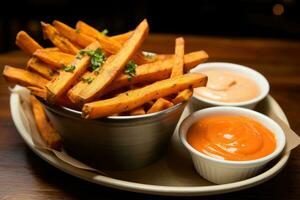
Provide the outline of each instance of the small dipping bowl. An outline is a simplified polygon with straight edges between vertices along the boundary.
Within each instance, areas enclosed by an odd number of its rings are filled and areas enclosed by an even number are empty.
[[[268,117],[262,114],[255,111],[243,108],[235,107],[226,107],[221,106],[217,107],[207,108],[193,113],[184,120],[181,124],[179,130],[180,139],[186,149],[190,152],[193,162],[195,168],[198,173],[204,178],[214,183],[219,184],[224,184],[239,181],[246,179],[255,175],[269,162],[278,156],[283,150],[285,146],[286,140],[284,132],[278,124]],[[201,119],[211,116],[219,116],[222,115],[234,115],[243,116],[251,118],[260,123],[270,130],[274,134],[276,141],[276,147],[274,151],[270,154],[264,157],[258,159],[246,161],[236,161],[224,160],[211,157],[205,154],[200,152],[190,145],[187,140],[187,133],[190,127],[196,122]]]
[[[86,120],[81,117],[81,112],[64,107],[50,104],[40,99],[46,110],[48,116],[54,127],[60,134],[63,140],[63,146],[67,153],[79,160],[97,169],[118,170],[130,170],[140,168],[150,164],[161,157],[166,149],[184,108],[186,104],[182,103],[176,105],[172,107],[159,112],[149,114],[133,116],[112,116],[94,120]]]
[[[212,70],[223,70],[238,73],[251,79],[257,84],[260,90],[260,94],[254,98],[250,100],[239,102],[223,102],[219,101],[211,100],[207,98],[199,96],[194,93],[191,100],[192,105],[194,109],[194,110],[198,110],[209,107],[216,106],[234,106],[243,107],[247,108],[252,109],[256,106],[256,104],[262,100],[268,95],[270,86],[267,80],[263,75],[256,71],[250,68],[240,65],[231,63],[221,62],[210,62],[212,63],[208,63],[200,64],[196,67],[191,70],[191,72],[196,73],[202,73],[203,71]]]

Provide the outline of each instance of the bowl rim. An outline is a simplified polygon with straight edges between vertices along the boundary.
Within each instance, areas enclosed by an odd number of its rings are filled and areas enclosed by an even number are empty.
[[[282,129],[274,120],[263,114],[253,110],[245,108],[238,107],[224,106],[219,106],[215,107],[212,107],[196,111],[191,114],[183,120],[179,127],[179,136],[182,143],[189,151],[191,153],[197,156],[216,163],[234,166],[242,166],[257,165],[261,163],[269,162],[278,156],[284,149],[286,145],[286,137]],[[204,113],[203,115],[220,112],[220,111],[224,111],[233,114],[239,112],[238,115],[242,115],[248,114],[248,116],[257,117],[258,115],[260,119],[254,119],[261,123],[261,121],[267,121],[273,127],[279,131],[277,132],[272,131],[276,138],[276,147],[274,151],[270,154],[261,158],[256,159],[252,160],[241,161],[223,160],[212,157],[198,151],[193,146],[188,143],[186,138],[187,132],[183,132],[183,126],[196,115],[200,113]],[[187,129],[188,130],[189,126]]]
[[[182,102],[173,106],[158,112],[141,115],[123,116],[109,116],[96,119],[90,119],[87,121],[92,121],[111,120],[119,120],[117,121],[126,120],[135,120],[148,119],[158,117],[176,110],[182,106],[186,104],[186,102]],[[63,106],[50,103],[41,98],[37,97],[42,104],[46,107],[56,112],[62,112],[67,115],[71,117],[71,115],[73,116],[80,117],[82,120],[82,111],[77,110]]]
[[[202,69],[219,68],[221,68],[229,71],[233,71],[244,75],[250,78],[250,76],[244,74],[236,71],[233,69],[239,69],[243,71],[248,72],[259,78],[259,79],[263,81],[259,83],[257,81],[257,84],[260,89],[260,94],[256,97],[252,99],[246,101],[238,102],[224,102],[212,100],[209,99],[204,97],[197,96],[193,94],[192,98],[196,99],[196,100],[204,102],[208,104],[220,106],[245,106],[258,103],[260,101],[265,98],[268,94],[270,90],[270,86],[268,81],[262,74],[255,70],[246,66],[234,63],[224,62],[206,62],[208,63],[203,63],[198,65],[192,69],[191,70],[190,72],[197,73],[201,72]],[[265,90],[262,89],[265,88]]]

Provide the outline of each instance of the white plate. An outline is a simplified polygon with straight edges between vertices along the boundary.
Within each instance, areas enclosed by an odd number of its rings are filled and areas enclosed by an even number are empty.
[[[34,147],[30,134],[26,128],[20,112],[20,96],[16,93],[12,93],[10,99],[10,106],[13,120],[20,134],[28,146],[38,155],[50,164],[67,173],[85,180],[101,185],[118,189],[142,193],[153,194],[177,196],[195,196],[225,193],[240,190],[247,188],[252,187],[268,180],[277,174],[284,167],[288,160],[290,152],[286,152],[268,166],[261,174],[243,181],[236,182],[228,184],[216,185],[209,182],[204,179],[197,174],[193,167],[192,161],[189,155],[179,143],[177,131],[175,131],[170,147],[162,159],[149,166],[142,169],[131,171],[107,172],[109,176],[103,176],[91,171],[82,170],[74,167],[60,160],[50,152],[38,149]],[[260,111],[266,113],[270,111],[274,112],[284,121],[288,123],[287,118],[278,104],[270,95],[258,106]],[[191,111],[189,105],[184,112],[181,120],[187,116]]]

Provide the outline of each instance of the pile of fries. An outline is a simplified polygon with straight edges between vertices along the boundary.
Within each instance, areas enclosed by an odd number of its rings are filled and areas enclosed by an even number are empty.
[[[75,29],[59,21],[55,21],[51,24],[41,22],[44,38],[50,40],[55,46],[44,48],[24,31],[20,31],[16,38],[16,43],[23,51],[31,56],[25,69],[7,66],[2,73],[8,82],[28,87],[32,94],[49,102],[57,104],[82,111],[82,116],[87,119],[92,119],[115,115],[141,115],[160,111],[187,100],[192,96],[192,88],[205,86],[208,78],[202,74],[186,73],[193,67],[207,60],[208,56],[205,51],[200,51],[185,53],[185,43],[183,38],[177,38],[175,42],[175,49],[174,54],[144,54],[141,50],[141,46],[148,35],[149,27],[147,20],[143,20],[134,30],[123,34],[112,36],[107,36],[105,31],[101,32],[79,20]],[[32,98],[33,103],[37,101],[33,96]]]

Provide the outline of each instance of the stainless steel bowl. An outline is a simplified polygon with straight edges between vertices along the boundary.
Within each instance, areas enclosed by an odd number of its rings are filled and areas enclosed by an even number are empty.
[[[140,168],[149,164],[160,158],[163,154],[170,140],[185,106],[184,102],[168,109],[155,113],[137,116],[113,116],[95,120],[86,120],[81,117],[81,112],[64,107],[51,105],[46,102],[41,100],[51,121],[62,137],[64,149],[73,157],[95,168],[101,169],[120,170],[127,170]]]

